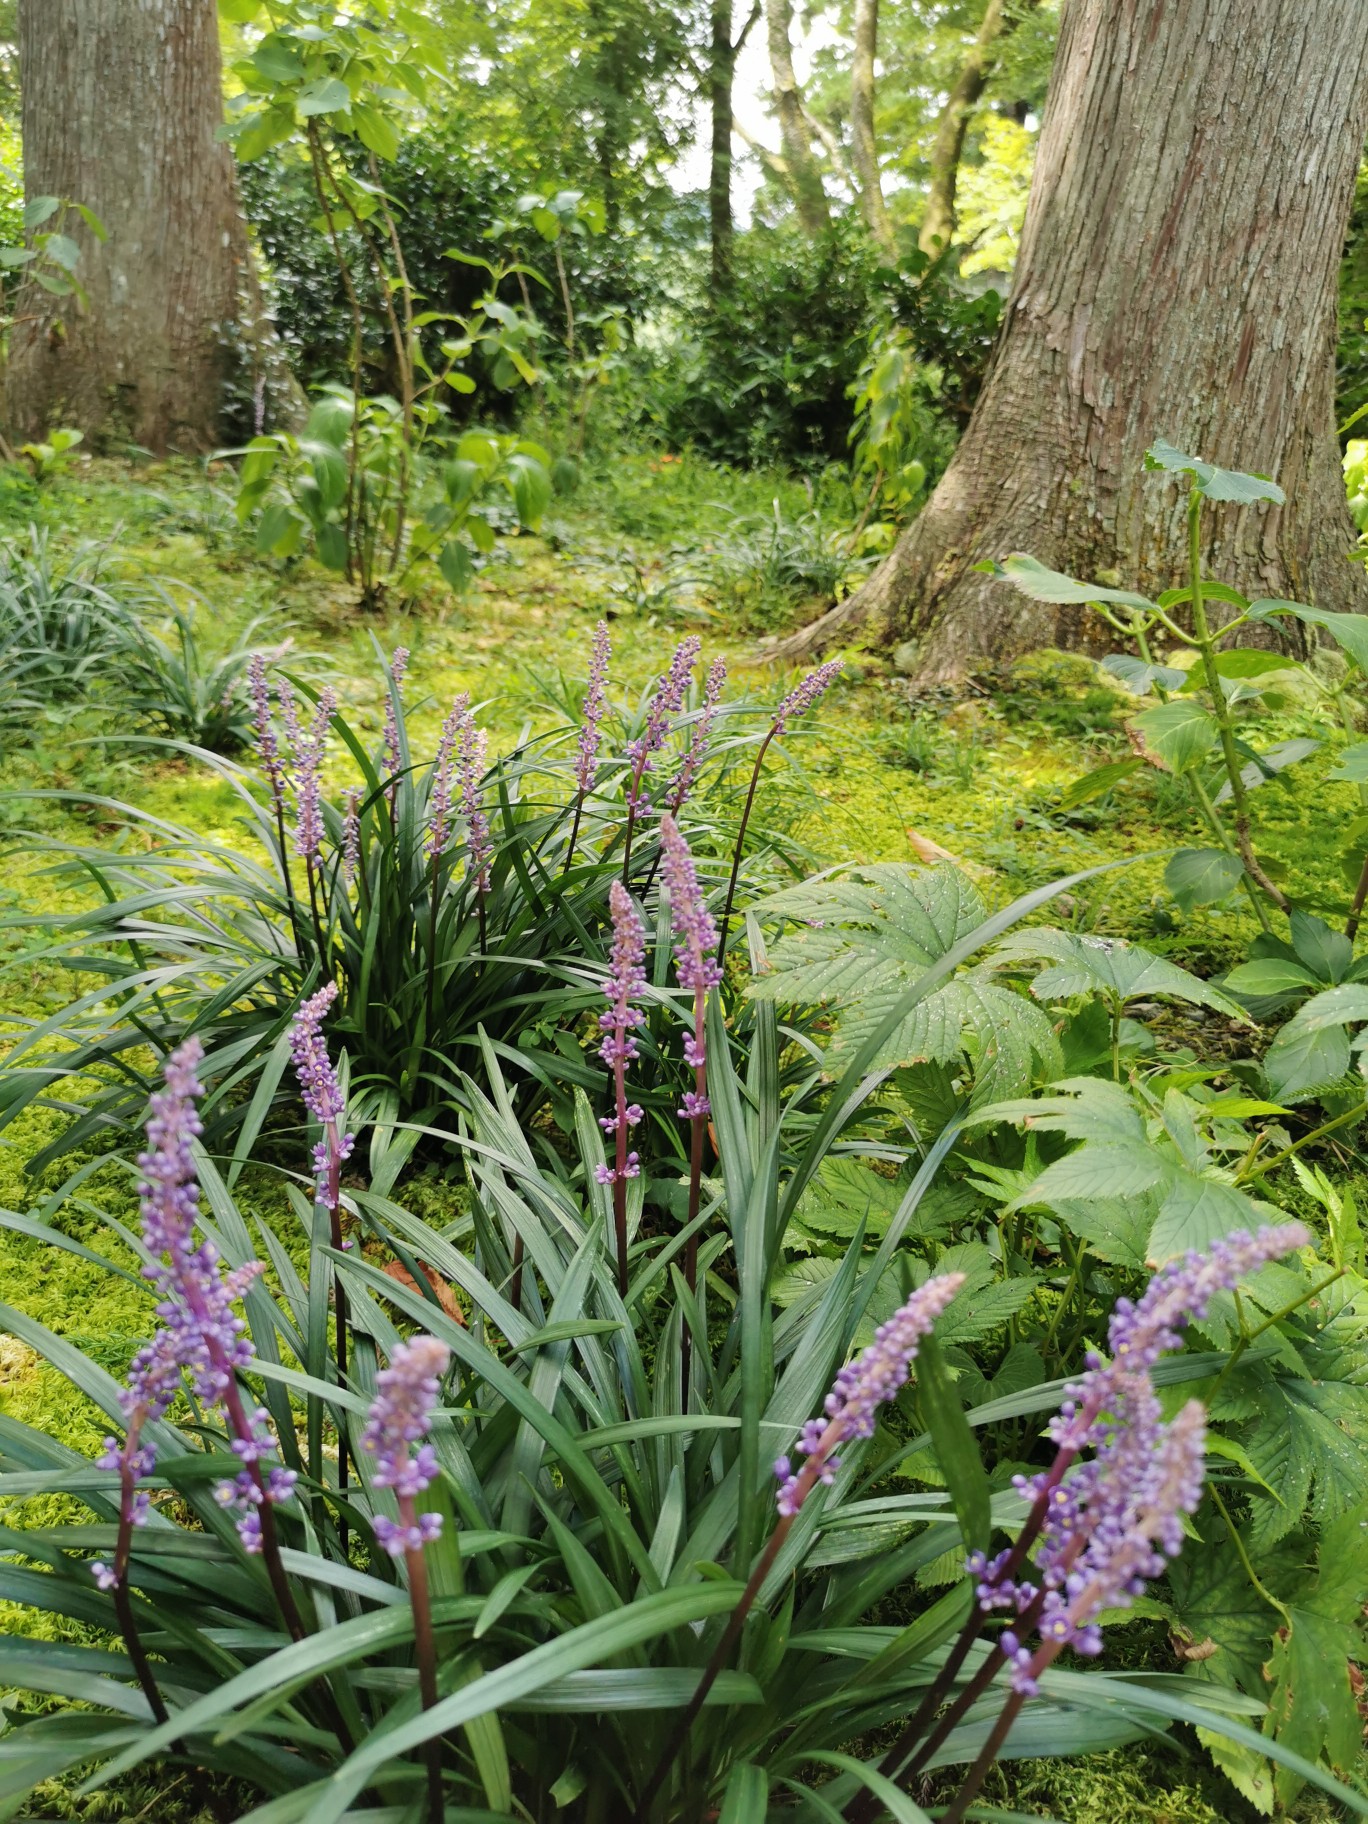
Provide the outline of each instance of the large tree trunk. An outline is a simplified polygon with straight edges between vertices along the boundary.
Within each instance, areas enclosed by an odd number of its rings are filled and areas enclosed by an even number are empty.
[[[919,245],[930,254],[949,244],[955,230],[957,181],[968,124],[983,93],[1001,50],[1001,41],[1040,0],[1020,0],[1008,10],[1003,0],[989,0],[980,27],[941,110],[931,153],[927,201],[919,234]]]
[[[53,195],[81,203],[100,217],[109,237],[103,246],[82,226],[70,230],[83,249],[78,274],[89,300],[84,308],[28,285],[20,294],[6,380],[8,422],[20,434],[38,434],[59,423],[77,426],[98,443],[133,443],[155,450],[206,450],[218,443],[224,382],[261,330],[259,295],[229,147],[214,138],[222,116],[220,51],[215,0],[20,0],[22,123],[26,196]]]
[[[1288,495],[1285,508],[1222,508],[1209,515],[1205,559],[1211,574],[1253,594],[1304,599],[1337,611],[1365,607],[1364,575],[1346,559],[1355,537],[1342,490],[1333,412],[1336,279],[1368,117],[1368,7],[1331,0],[1068,0],[1013,288],[991,370],[964,438],[927,507],[864,588],[784,651],[812,650],[872,613],[886,641],[914,640],[916,673],[930,681],[1046,644],[1096,650],[1108,634],[1086,610],[1032,603],[974,569],[983,560],[1027,550],[1054,567],[1155,592],[1175,582],[1183,546],[1177,490],[1143,469],[1143,452],[1157,436],[1226,467],[1272,473]]]
[[[878,29],[878,0],[855,0],[851,84],[852,157],[858,180],[861,204],[866,223],[882,252],[891,260],[897,255],[893,225],[882,190],[874,122],[875,81]]]
[[[790,37],[791,0],[764,0],[775,109],[779,124],[783,153],[799,219],[808,234],[819,234],[829,223],[829,212],[820,170],[812,146],[812,129],[793,67]]]
[[[711,114],[711,149],[709,184],[711,279],[715,297],[730,290],[734,233],[731,193],[732,187],[733,90],[737,58],[761,11],[761,0],[755,0],[738,36],[732,39],[733,0],[710,0],[711,43],[708,77]]]

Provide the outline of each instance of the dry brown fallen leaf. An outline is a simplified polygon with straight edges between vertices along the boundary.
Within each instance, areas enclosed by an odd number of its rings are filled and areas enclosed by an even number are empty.
[[[426,1263],[419,1262],[420,1269],[443,1311],[450,1319],[464,1326],[465,1318],[450,1285],[439,1277]],[[416,1291],[420,1289],[414,1277],[400,1261],[390,1261],[383,1266],[384,1273],[406,1288]]]

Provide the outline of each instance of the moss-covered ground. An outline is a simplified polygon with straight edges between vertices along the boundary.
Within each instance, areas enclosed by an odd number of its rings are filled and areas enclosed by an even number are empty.
[[[165,614],[164,590],[194,602],[206,644],[226,647],[260,618],[259,642],[293,641],[295,658],[327,671],[353,716],[378,729],[380,712],[375,647],[410,646],[418,742],[431,738],[452,694],[468,689],[497,743],[558,717],[549,700],[560,677],[582,678],[592,623],[605,615],[613,628],[615,676],[644,689],[683,632],[695,631],[733,666],[734,689],[773,701],[786,681],[746,664],[760,624],[798,609],[747,583],[731,538],[748,517],[807,511],[804,491],[782,478],[728,475],[699,462],[626,455],[587,475],[579,495],[558,504],[542,535],[505,538],[465,602],[435,596],[406,613],[362,614],[340,581],[307,561],[286,566],[257,557],[233,517],[228,477],[190,465],[83,464],[39,489],[6,470],[0,480],[0,536],[25,538],[30,524],[45,531],[57,556],[96,540],[107,578],[146,596],[146,614]],[[777,762],[776,777],[813,864],[924,859],[930,842],[963,861],[1001,899],[1068,873],[1124,862],[1077,887],[1063,905],[1076,927],[1126,936],[1206,969],[1237,958],[1256,928],[1241,903],[1180,915],[1161,886],[1165,851],[1195,835],[1169,781],[1158,775],[1065,817],[1058,812],[1060,790],[1092,766],[1124,754],[1127,701],[1081,663],[1048,654],[954,697],[919,699],[879,657],[852,651],[843,683]],[[161,752],[109,743],[109,723],[78,715],[41,719],[0,763],[0,783],[11,794],[37,787],[103,794],[230,842],[239,841],[233,793],[208,770]],[[989,1801],[1053,1814],[1071,1824],[1210,1824],[1239,1810],[1213,1775],[1135,1750],[1076,1766],[1017,1769]],[[0,1295],[120,1372],[141,1335],[146,1303],[137,1289],[50,1245],[0,1231]],[[1291,702],[1269,719],[1269,738],[1310,731],[1331,735],[1323,753],[1256,794],[1256,842],[1312,900],[1344,898],[1333,857],[1338,829],[1358,812],[1352,787],[1325,782],[1335,739],[1310,704]],[[101,810],[10,796],[0,802],[0,830],[13,840],[0,876],[0,911],[10,916],[53,904],[53,890],[21,832],[59,840],[115,833]],[[104,1428],[95,1412],[21,1343],[0,1336],[0,1403],[17,1418],[45,1426],[80,1451],[94,1451]],[[32,933],[0,928],[5,1021],[40,1018],[70,998],[72,980],[38,956]],[[71,1168],[71,1159],[38,1178],[27,1167],[62,1118],[33,1111],[0,1133],[0,1206],[35,1211]],[[93,1810],[46,1789],[30,1817],[192,1817],[196,1796],[135,1789],[104,1796]],[[83,1196],[131,1209],[131,1182],[111,1166],[84,1187]],[[58,1220],[74,1235],[87,1218],[68,1206]]]

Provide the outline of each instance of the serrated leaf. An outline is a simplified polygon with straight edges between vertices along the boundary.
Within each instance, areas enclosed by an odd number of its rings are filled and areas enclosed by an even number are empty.
[[[1205,760],[1216,742],[1219,731],[1214,718],[1195,701],[1173,700],[1143,712],[1131,720],[1127,726],[1140,753],[1159,769],[1177,774],[1190,771]]]
[[[1086,1199],[1098,1197],[1126,1197],[1156,1185],[1164,1175],[1163,1159],[1145,1142],[1117,1143],[1102,1142],[1083,1145],[1048,1166],[1033,1184],[1006,1205],[1007,1212],[1041,1203],[1052,1206],[1056,1199]]]
[[[1247,1023],[1248,1015],[1229,995],[1142,947],[1122,940],[1045,929],[1014,932],[994,951],[994,959],[1047,958],[1051,964],[1032,983],[1032,993],[1043,999],[1065,998],[1096,990],[1125,1002],[1135,999],[1170,998],[1213,1008]]]
[[[1260,1226],[1258,1215],[1249,1199],[1235,1188],[1216,1179],[1175,1167],[1170,1176],[1147,1245],[1147,1264],[1154,1268],[1193,1249],[1205,1252],[1215,1240],[1239,1230],[1252,1230]]]
[[[1165,869],[1164,884],[1181,909],[1187,911],[1198,905],[1216,903],[1226,898],[1239,885],[1245,870],[1240,858],[1221,849],[1179,849],[1170,859]]]

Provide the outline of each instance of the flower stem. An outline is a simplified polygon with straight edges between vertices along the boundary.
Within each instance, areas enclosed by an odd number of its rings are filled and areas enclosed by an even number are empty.
[[[436,1656],[424,1549],[420,1546],[405,1550],[422,1707],[430,1711],[437,1703]],[[440,1737],[432,1737],[423,1748],[427,1767],[429,1824],[441,1824],[444,1817],[444,1800]],[[417,1516],[413,1496],[403,1494],[398,1501],[402,1523],[407,1530],[417,1528]]]
[[[720,936],[717,953],[719,962],[724,961],[744,842],[766,751],[777,731],[778,724],[774,723],[767,733],[758,748],[734,848],[726,901],[720,927]]]

